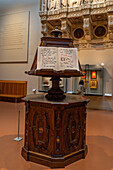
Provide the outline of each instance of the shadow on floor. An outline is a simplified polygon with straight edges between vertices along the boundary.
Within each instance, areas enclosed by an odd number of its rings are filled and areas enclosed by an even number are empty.
[[[105,136],[87,136],[88,153],[85,159],[83,161],[83,159],[68,166],[69,169],[72,170],[76,169],[79,170],[111,170],[113,167],[113,139]]]
[[[64,169],[66,170],[111,170],[113,167],[113,139],[103,136],[87,136],[88,153],[85,159],[82,159],[76,162],[69,165]],[[12,140],[17,136],[15,135],[8,135],[0,137],[0,170],[51,170],[51,169],[45,166],[44,166],[24,160],[24,159],[21,155],[21,150],[24,144],[24,142],[23,140],[19,142]],[[57,170],[63,170],[63,168],[59,169]]]

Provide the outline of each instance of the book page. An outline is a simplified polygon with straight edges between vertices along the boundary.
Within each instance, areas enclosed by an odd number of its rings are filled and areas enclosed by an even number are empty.
[[[57,62],[58,64],[57,59],[57,55],[58,49],[55,47],[38,47],[38,52],[37,65],[37,69],[52,69],[57,70]]]
[[[76,70],[79,70],[78,59],[78,53],[77,48],[58,48],[58,61],[59,59],[58,64],[59,62],[58,69],[61,70],[69,69],[74,70],[72,69]]]

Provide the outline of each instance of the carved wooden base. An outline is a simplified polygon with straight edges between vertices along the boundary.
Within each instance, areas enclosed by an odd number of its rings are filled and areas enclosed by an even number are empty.
[[[74,162],[79,160],[80,159],[85,158],[86,155],[88,150],[87,148],[87,144],[84,149],[79,150],[78,152],[74,152],[63,157],[54,157],[38,153],[30,151],[27,151],[23,146],[22,151],[22,155],[25,159],[26,161],[30,161],[41,164],[47,166],[51,168],[63,168],[68,165]]]
[[[52,87],[49,91],[48,89],[48,94],[45,96],[48,100],[53,101],[60,101],[64,99],[65,97],[63,90],[60,89],[59,85],[60,77],[55,76],[57,77],[52,77],[51,79],[52,83]]]
[[[22,156],[27,160],[42,164],[52,168],[61,168],[73,162],[85,157],[87,153],[86,138],[86,105],[88,101],[82,97],[74,95],[66,95],[66,97],[62,102],[58,102],[48,101],[45,97],[44,95],[31,95],[33,96],[28,96],[23,99],[26,103],[26,107],[25,128],[25,141],[24,146],[22,150]]]
[[[48,90],[48,94],[45,96],[48,100],[53,101],[59,101],[63,100],[66,96],[65,97],[64,93],[60,88],[56,90],[51,88],[52,89]]]

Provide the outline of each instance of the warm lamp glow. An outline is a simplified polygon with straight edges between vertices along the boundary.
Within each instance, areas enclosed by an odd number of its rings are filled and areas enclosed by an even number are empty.
[[[92,79],[96,79],[96,71],[92,71],[91,73],[91,77]]]
[[[84,71],[81,72],[85,75],[80,78],[84,79],[86,78],[86,72]]]
[[[101,66],[104,66],[104,63],[101,63]]]

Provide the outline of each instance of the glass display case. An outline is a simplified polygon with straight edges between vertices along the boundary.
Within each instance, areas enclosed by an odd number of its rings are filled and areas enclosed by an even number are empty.
[[[74,90],[75,94],[78,87],[79,81],[81,78],[84,82],[85,90],[85,94],[88,95],[103,95],[103,81],[104,67],[100,65],[89,65],[88,64],[80,66],[82,67],[82,71],[84,75],[85,76],[83,76],[80,78],[74,78],[74,85],[73,92]]]

